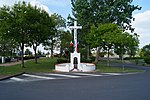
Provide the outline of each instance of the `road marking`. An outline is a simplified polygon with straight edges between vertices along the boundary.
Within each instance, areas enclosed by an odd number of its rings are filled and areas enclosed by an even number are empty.
[[[121,75],[123,74],[117,73],[103,73],[101,74],[113,75]]]
[[[92,74],[80,73],[74,73],[72,74],[80,75],[93,76],[103,76],[105,75],[100,75]]]
[[[69,75],[59,74],[54,74],[50,73],[52,74],[45,74],[48,75],[59,76],[72,78],[77,78],[81,76],[78,76]]]
[[[11,80],[20,81],[25,81],[25,80],[20,78],[14,77],[10,78]]]
[[[35,75],[25,74],[22,75],[25,76],[36,78],[47,79],[55,79],[57,78],[48,77]]]

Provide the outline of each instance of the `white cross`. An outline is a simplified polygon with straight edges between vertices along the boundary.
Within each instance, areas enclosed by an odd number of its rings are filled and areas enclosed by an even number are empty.
[[[71,26],[68,28],[73,29],[74,29],[74,52],[77,52],[77,31],[78,29],[82,29],[82,26],[77,26],[77,21],[74,21],[74,26]]]

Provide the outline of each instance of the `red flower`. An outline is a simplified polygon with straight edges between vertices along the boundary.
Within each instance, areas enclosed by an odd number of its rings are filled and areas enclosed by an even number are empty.
[[[73,46],[72,40],[70,43],[70,46]]]

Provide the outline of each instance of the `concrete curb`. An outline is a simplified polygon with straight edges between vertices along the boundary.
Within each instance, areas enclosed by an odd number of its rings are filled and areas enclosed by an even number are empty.
[[[0,82],[1,81],[14,77],[24,74],[25,74],[25,72],[21,72],[23,73],[19,73],[14,75],[7,76],[2,78],[0,78]]]

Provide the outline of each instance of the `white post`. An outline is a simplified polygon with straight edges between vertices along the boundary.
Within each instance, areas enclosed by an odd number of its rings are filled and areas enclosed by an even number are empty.
[[[2,64],[5,63],[5,57],[2,57]]]

